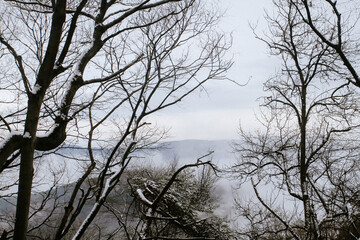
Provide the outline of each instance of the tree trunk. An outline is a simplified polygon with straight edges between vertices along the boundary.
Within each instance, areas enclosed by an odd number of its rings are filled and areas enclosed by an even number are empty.
[[[35,148],[36,136],[40,113],[42,104],[46,91],[54,77],[54,66],[58,52],[65,19],[66,0],[59,0],[54,4],[51,30],[48,42],[46,53],[38,73],[36,84],[41,87],[33,93],[28,91],[28,105],[24,131],[24,136],[22,140],[19,180],[18,194],[17,199],[14,235],[14,240],[25,240],[27,232],[29,211],[30,206],[33,174],[33,161]]]
[[[38,97],[34,95],[30,95],[28,103],[28,109],[24,132],[27,136],[30,135],[30,137],[23,137],[22,142],[20,168],[19,181],[17,202],[16,209],[16,215],[14,235],[14,240],[25,240],[27,231],[29,211],[30,206],[32,185],[33,175],[34,170],[33,167],[33,162],[35,143],[37,127],[38,123],[42,97]]]
[[[300,179],[301,191],[303,200],[304,214],[305,223],[306,239],[310,240],[311,239],[318,239],[317,231],[315,226],[313,209],[312,208],[310,202],[308,189],[309,189],[307,177],[308,166],[306,154],[307,142],[306,144],[307,132],[307,124],[308,122],[307,113],[308,115],[306,103],[307,97],[307,84],[302,79],[301,102],[301,111],[300,134],[301,139],[300,142]]]

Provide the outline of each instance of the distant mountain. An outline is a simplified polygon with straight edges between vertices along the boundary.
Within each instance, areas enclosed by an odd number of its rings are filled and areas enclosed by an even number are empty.
[[[57,194],[59,197],[56,204],[63,204],[67,202],[70,197],[71,190],[74,186],[73,182],[79,175],[82,161],[88,159],[87,149],[74,147],[70,148],[65,147],[54,154],[45,155],[37,160],[37,164],[36,179],[42,182],[37,188],[37,193],[33,194],[32,199],[35,205],[42,202],[42,199],[46,196],[54,174],[48,169],[57,170],[61,173],[61,169],[67,169],[66,175],[69,176],[68,181],[62,181],[52,191],[53,194]],[[231,141],[224,140],[220,141],[194,140],[184,140],[182,141],[171,141],[162,143],[157,149],[147,151],[142,154],[144,161],[149,161],[159,166],[165,166],[170,163],[175,158],[177,159],[179,166],[189,163],[194,163],[200,157],[206,154],[210,151],[215,151],[212,155],[213,162],[221,167],[231,164],[234,160],[234,156],[230,145]],[[218,206],[213,213],[220,217],[232,217],[233,212],[233,201],[231,185],[228,179],[222,178],[218,183],[216,189],[219,199]],[[114,202],[119,201],[123,204],[131,205],[126,200],[130,201],[132,198],[128,192],[128,185],[126,180],[131,177],[131,170],[126,172],[119,183],[118,190],[116,190],[108,197],[108,201]],[[104,209],[97,218],[102,220],[97,222],[102,226],[104,232],[112,232],[117,226],[116,219]],[[0,215],[7,216],[13,216],[15,210],[14,205],[16,198],[6,199],[0,197]],[[54,226],[58,223],[56,217],[59,215],[64,206],[57,208],[52,218],[48,224]],[[94,202],[93,200],[84,205],[83,211],[80,216],[82,220],[90,210]],[[132,220],[136,225],[139,216],[129,216],[130,226]],[[56,203],[51,199],[46,205],[44,212],[48,207],[50,209]],[[102,154],[100,150],[95,151],[96,156],[100,157]],[[11,179],[11,174],[9,174],[7,179]],[[41,213],[38,218],[41,219]]]
[[[231,140],[183,140],[179,141],[171,141],[162,143],[160,149],[153,152],[150,158],[155,162],[165,163],[171,161],[175,158],[181,163],[187,163],[194,162],[200,157],[206,154],[211,151],[215,151],[212,155],[213,162],[220,165],[221,167],[228,166],[235,161],[234,153],[233,155],[231,145]]]

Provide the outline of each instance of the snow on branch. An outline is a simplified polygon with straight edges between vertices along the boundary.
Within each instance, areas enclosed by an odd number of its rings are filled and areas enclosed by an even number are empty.
[[[152,206],[153,202],[152,202],[146,198],[141,189],[137,189],[136,191],[139,197],[142,201],[148,205]]]
[[[16,135],[21,136],[22,134],[21,132],[17,131],[11,131],[4,140],[0,142],[0,149],[4,148],[4,147],[12,138],[12,137]]]

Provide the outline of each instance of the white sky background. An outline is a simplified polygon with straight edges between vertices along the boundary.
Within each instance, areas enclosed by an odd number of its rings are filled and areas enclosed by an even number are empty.
[[[223,31],[228,32],[232,32],[233,42],[231,53],[234,57],[234,64],[227,76],[240,84],[244,84],[249,81],[246,86],[240,87],[229,81],[214,81],[208,82],[205,86],[207,91],[198,91],[179,104],[157,114],[154,119],[157,124],[163,127],[170,128],[170,140],[197,139],[207,140],[234,139],[238,138],[238,131],[240,121],[243,129],[255,129],[258,125],[254,113],[258,108],[260,101],[255,101],[260,97],[264,95],[262,83],[275,73],[276,69],[279,65],[279,60],[269,57],[268,50],[265,44],[255,38],[249,24],[257,24],[257,32],[260,33],[267,28],[264,18],[264,9],[271,9],[272,4],[272,0],[215,0],[219,6],[226,10],[225,15],[220,25]]]

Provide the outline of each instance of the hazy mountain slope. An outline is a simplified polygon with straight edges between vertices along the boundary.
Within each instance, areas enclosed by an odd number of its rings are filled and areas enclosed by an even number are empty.
[[[213,162],[222,166],[228,165],[234,162],[234,156],[230,145],[232,141],[228,140],[209,141],[207,140],[184,140],[180,141],[174,141],[164,142],[161,149],[153,152],[151,158],[154,162],[167,163],[175,158],[182,164],[196,161],[196,159],[206,154],[210,151],[215,151],[212,155]]]

